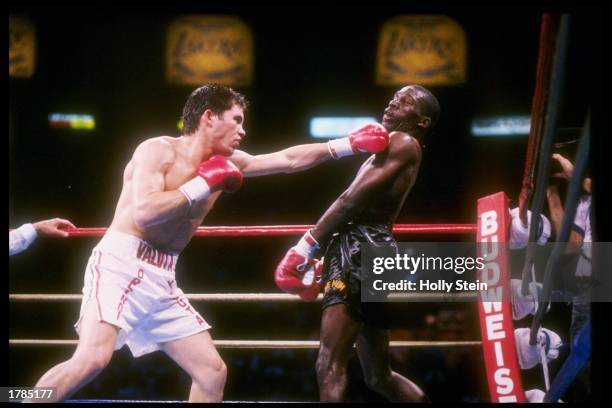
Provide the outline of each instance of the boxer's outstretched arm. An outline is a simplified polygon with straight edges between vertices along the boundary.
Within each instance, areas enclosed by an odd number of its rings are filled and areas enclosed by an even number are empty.
[[[415,178],[420,164],[421,153],[417,141],[405,134],[392,141],[388,152],[378,156],[362,171],[360,171],[349,187],[328,209],[319,220],[313,229],[311,234],[323,248],[331,236],[342,225],[351,220],[355,213],[364,208],[373,196],[380,194],[395,180],[399,172],[404,171],[408,165],[415,170],[411,172],[411,177]]]
[[[356,154],[377,153],[384,151],[387,147],[389,140],[389,136],[386,129],[379,123],[368,123],[353,130],[345,137],[331,140],[326,143],[317,143],[294,146],[274,153],[253,156],[241,151],[235,151],[230,158],[239,168],[245,177],[249,177],[279,173],[292,173],[306,170],[332,158],[338,159],[342,157],[351,156]]]
[[[148,140],[141,144],[136,150],[132,159],[133,170],[132,181],[132,192],[133,216],[135,224],[142,229],[164,222],[175,217],[183,217],[189,209],[190,204],[184,194],[177,190],[164,191],[165,186],[164,177],[165,172],[175,160],[175,150],[163,140]]]
[[[236,150],[230,159],[241,171],[244,177],[252,177],[280,173],[290,173],[304,171],[322,163],[332,158],[328,148],[327,143],[313,143],[294,146],[280,151],[267,154],[255,155],[251,155],[243,151]]]

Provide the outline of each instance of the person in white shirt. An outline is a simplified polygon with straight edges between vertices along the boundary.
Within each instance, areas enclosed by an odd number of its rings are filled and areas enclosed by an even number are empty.
[[[27,249],[38,236],[51,237],[66,237],[70,234],[65,230],[71,228],[76,228],[70,221],[59,218],[52,218],[54,219],[44,220],[33,223],[27,223],[14,230],[9,232],[9,256],[17,254]]]
[[[592,197],[592,181],[589,177],[585,177],[582,184],[582,193],[579,199],[566,249],[566,255],[574,255],[578,257],[573,274],[574,286],[572,300],[572,313],[570,327],[570,344],[573,349],[578,334],[584,325],[589,321],[591,314],[590,290],[592,275],[591,257],[592,229],[591,211]],[[547,198],[551,215],[551,222],[556,235],[560,231],[563,218],[563,206],[556,185],[552,184],[547,189]],[[579,373],[574,381],[573,388],[574,402],[583,401],[588,401],[590,393],[589,363]],[[556,153],[551,156],[560,165],[561,171],[553,174],[553,178],[569,181],[574,171],[574,166],[570,160],[560,154]]]

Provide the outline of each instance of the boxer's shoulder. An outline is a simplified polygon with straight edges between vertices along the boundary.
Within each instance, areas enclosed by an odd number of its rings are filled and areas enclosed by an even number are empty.
[[[180,141],[180,138],[178,138],[167,136],[160,136],[156,137],[152,137],[145,140],[139,144],[138,148],[149,148],[162,150],[176,150]]]
[[[390,156],[400,157],[406,160],[410,160],[419,159],[421,155],[421,147],[418,140],[407,133],[398,131],[390,132],[389,151]]]
[[[241,170],[245,168],[249,162],[253,157],[252,155],[244,151],[236,149],[229,158],[229,160]]]
[[[404,132],[398,131],[393,131],[389,134],[390,146],[402,148],[416,148],[420,147],[418,140],[409,134]]]
[[[154,161],[160,163],[160,164],[173,162],[177,155],[177,145],[178,143],[176,138],[165,136],[161,136],[159,137],[149,138],[139,144],[134,153],[134,158],[140,161],[148,161],[146,162]]]

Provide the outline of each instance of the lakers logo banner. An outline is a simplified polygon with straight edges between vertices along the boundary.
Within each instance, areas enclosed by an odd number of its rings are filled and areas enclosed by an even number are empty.
[[[27,17],[10,15],[9,18],[9,77],[28,78],[32,76],[34,72],[35,62],[35,31],[33,25]]]
[[[211,82],[232,86],[248,86],[251,82],[253,66],[253,43],[250,29],[239,19],[227,16],[184,16],[176,18],[170,25],[167,32],[166,65],[166,78],[168,82],[180,84],[195,85]]]
[[[376,72],[376,82],[380,85],[394,86],[415,83],[425,85],[456,85],[464,83],[466,78],[466,36],[461,26],[449,17],[441,15],[407,15],[394,17],[383,25],[379,38],[377,55]]]

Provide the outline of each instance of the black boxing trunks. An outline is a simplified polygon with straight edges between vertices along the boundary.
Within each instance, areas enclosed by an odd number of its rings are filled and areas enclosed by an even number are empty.
[[[375,243],[395,244],[396,242],[392,234],[392,224],[351,222],[333,236],[326,250],[324,257],[324,263],[322,279],[324,292],[322,304],[322,309],[335,304],[344,303],[351,318],[357,321],[379,326],[387,326],[386,317],[386,303],[361,303],[361,282],[364,277],[361,265],[361,249],[362,243],[377,244]]]

